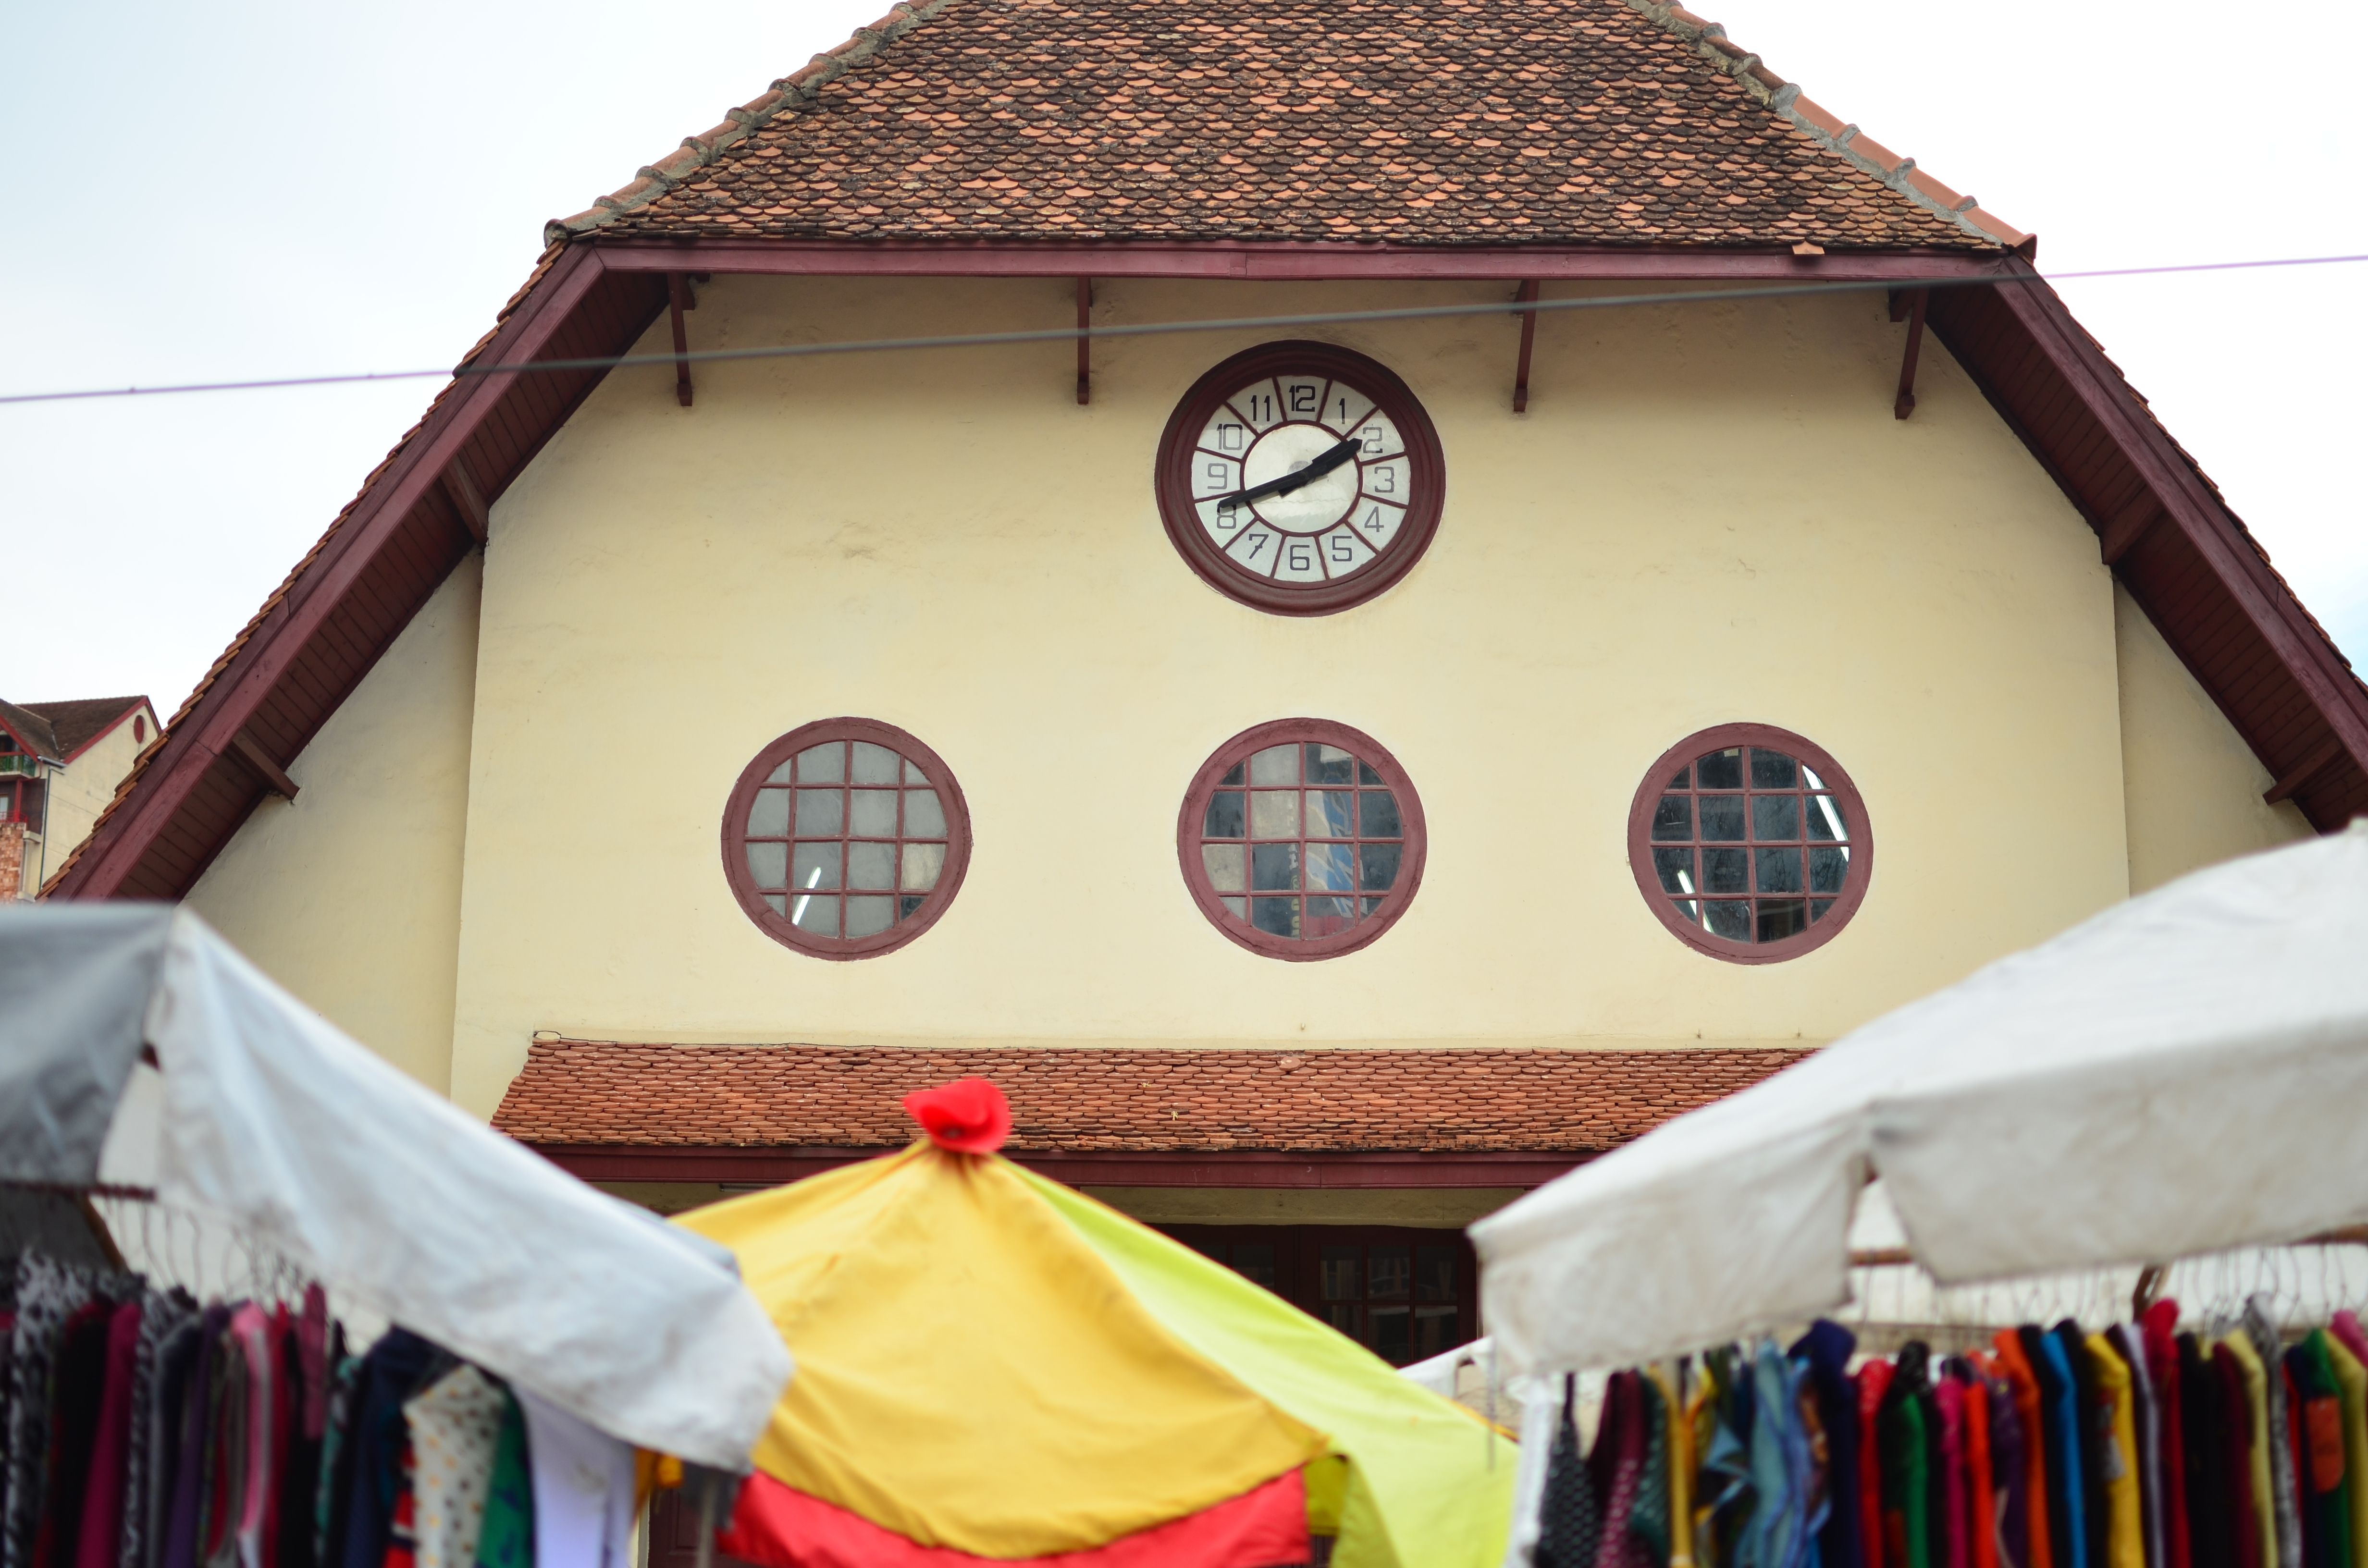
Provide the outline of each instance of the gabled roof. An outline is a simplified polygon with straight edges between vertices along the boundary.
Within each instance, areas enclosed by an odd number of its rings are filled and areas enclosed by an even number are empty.
[[[547,236],[1014,239],[1348,241],[1446,245],[1550,244],[1996,248],[2025,238],[1809,103],[1713,26],[1679,7],[1609,0],[933,0],[895,9],[581,214],[553,222]]]
[[[1790,1050],[1613,1051],[1504,1049],[1130,1050],[1009,1048],[927,1050],[802,1045],[714,1047],[538,1040],[492,1120],[495,1128],[535,1146],[897,1148],[912,1141],[913,1124],[898,1107],[903,1095],[973,1074],[995,1081],[1013,1104],[1012,1152],[1519,1152],[1595,1155],[1782,1070],[1807,1053]]]
[[[50,760],[63,760],[64,753],[49,721],[45,716],[19,705],[0,701],[0,722],[13,736],[22,750]]]
[[[1060,11],[1047,0],[947,0],[896,10],[585,213],[550,226],[551,246],[462,367],[620,355],[667,304],[670,277],[691,273],[1459,279],[1969,280],[1931,293],[1929,324],[2096,531],[2106,561],[2307,820],[2327,830],[2368,809],[2368,693],[2206,478],[2032,267],[2025,237],[1818,108],[1698,17],[1644,0],[1354,0],[1261,14],[1299,19],[1305,58],[1348,85],[1201,75],[1224,100],[1206,117],[1152,65],[1164,49],[1179,81],[1200,26],[1260,27],[1232,0],[1120,0]],[[268,790],[253,757],[292,760],[484,531],[486,511],[605,372],[467,375],[446,389],[231,644],[45,891],[53,896],[176,898],[187,892]],[[1349,166],[1386,176],[1326,213],[1315,238],[1279,237]],[[1374,150],[1392,122],[1372,110],[1378,82],[1409,116],[1406,146]],[[1355,37],[1386,40],[1361,74],[1345,70]],[[938,61],[929,93],[895,84],[923,57]],[[1063,187],[1053,174],[1091,165],[1108,178]],[[1297,148],[1346,142],[1359,150],[1306,163]],[[965,96],[965,72],[1002,85],[1001,92]],[[1486,227],[1497,207],[1532,222]],[[997,51],[1022,49],[1030,75]]]
[[[121,697],[22,704],[21,710],[39,716],[49,725],[59,751],[51,755],[68,762],[126,718],[151,708],[146,696]]]

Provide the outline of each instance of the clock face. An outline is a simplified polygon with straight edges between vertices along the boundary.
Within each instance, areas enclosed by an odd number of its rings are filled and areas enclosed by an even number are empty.
[[[1444,478],[1439,441],[1427,415],[1404,383],[1374,360],[1327,344],[1281,342],[1235,356],[1202,377],[1171,415],[1159,455],[1158,496],[1169,537],[1204,579],[1239,601],[1279,613],[1322,615],[1378,596],[1403,576],[1427,547],[1439,517]]]

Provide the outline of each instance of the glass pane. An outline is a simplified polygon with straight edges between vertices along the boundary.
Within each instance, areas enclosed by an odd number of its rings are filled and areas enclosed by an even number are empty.
[[[1808,837],[1814,840],[1844,842],[1848,840],[1846,819],[1839,801],[1829,795],[1814,795],[1807,798]]]
[[[853,759],[852,781],[857,783],[894,785],[900,781],[902,760],[893,750],[870,743],[857,742],[852,744]]]
[[[1417,1308],[1415,1314],[1415,1335],[1410,1358],[1417,1361],[1427,1359],[1456,1347],[1462,1341],[1458,1329],[1459,1312],[1452,1307]]]
[[[1848,871],[1848,849],[1839,847],[1813,847],[1808,851],[1809,862],[1810,892],[1836,894],[1843,890]]]
[[[1360,760],[1358,766],[1359,783],[1365,785],[1382,785],[1384,781],[1377,769]]]
[[[837,783],[844,782],[846,743],[833,742],[809,748],[797,755],[798,780],[807,783]]]
[[[1300,936],[1308,939],[1342,934],[1351,929],[1355,923],[1355,899],[1341,897],[1310,897],[1305,902],[1306,911]]]
[[[1243,764],[1235,763],[1223,777],[1221,783],[1237,786],[1245,782],[1245,769]]]
[[[901,896],[898,901],[898,916],[900,920],[910,918],[926,903],[925,896],[908,893]]]
[[[1667,787],[1672,790],[1684,790],[1690,788],[1691,764],[1679,767],[1670,779]]]
[[[763,900],[775,915],[787,915],[787,897],[782,894],[764,894]]]
[[[1361,1306],[1353,1302],[1327,1303],[1324,1308],[1324,1321],[1336,1331],[1353,1339],[1357,1336],[1357,1324]]]
[[[1306,835],[1310,837],[1349,838],[1354,835],[1352,822],[1352,793],[1346,790],[1309,791],[1304,796]]]
[[[1679,917],[1690,924],[1699,925],[1701,918],[1699,903],[1690,901],[1678,901],[1672,906]]]
[[[1705,904],[1707,927],[1713,935],[1738,941],[1748,942],[1751,938],[1752,925],[1751,905],[1747,902],[1714,902]]]
[[[768,775],[766,782],[772,784],[786,784],[791,781],[794,759],[783,762]]]
[[[1695,798],[1700,819],[1700,838],[1705,842],[1736,842],[1745,839],[1745,796],[1703,796]]]
[[[854,843],[848,846],[847,869],[848,887],[860,889],[888,890],[896,887],[896,846],[892,843]],[[852,926],[853,915],[850,909],[849,921]]]
[[[1411,1290],[1411,1249],[1402,1246],[1375,1246],[1369,1251],[1368,1299],[1406,1299]]]
[[[894,922],[895,900],[890,897],[865,896],[847,898],[845,936],[850,939],[872,936],[888,930]]]
[[[1245,1278],[1269,1290],[1274,1289],[1277,1279],[1274,1245],[1270,1244],[1238,1244],[1233,1249],[1232,1267]]]
[[[1449,1246],[1425,1245],[1415,1248],[1415,1281],[1417,1300],[1428,1301],[1452,1301],[1456,1296],[1456,1249]]]
[[[1700,757],[1697,762],[1698,788],[1703,790],[1735,790],[1743,788],[1743,763],[1741,748],[1732,748]]]
[[[758,889],[779,889],[784,887],[787,864],[788,846],[780,843],[751,843],[746,846],[746,858],[753,881]]]
[[[904,835],[914,838],[937,838],[945,836],[947,832],[946,819],[941,801],[934,790],[916,789],[905,790],[905,812]]]
[[[1279,898],[1260,897],[1250,901],[1252,909],[1251,923],[1256,929],[1281,937],[1296,938],[1299,934],[1299,901],[1295,898]]]
[[[1660,883],[1666,892],[1691,894],[1699,891],[1693,881],[1693,851],[1686,848],[1657,848],[1653,851],[1654,866]]]
[[[1713,893],[1749,892],[1748,851],[1741,849],[1703,848],[1701,852],[1702,891]]]
[[[1298,868],[1300,847],[1296,843],[1261,844],[1252,846],[1252,888],[1258,891],[1297,890],[1300,886]]]
[[[801,790],[797,791],[796,814],[796,830],[801,835],[819,836],[838,835],[844,831],[844,793],[837,790]]]
[[[1353,774],[1356,759],[1348,751],[1330,745],[1310,743],[1304,747],[1305,782],[1312,784],[1331,784],[1347,785],[1354,782]]]
[[[1770,942],[1793,936],[1805,929],[1808,924],[1804,901],[1798,899],[1762,900],[1759,906],[1757,926],[1758,941]]]
[[[1372,1347],[1378,1356],[1395,1365],[1404,1365],[1412,1359],[1411,1340],[1411,1312],[1406,1306],[1370,1308],[1368,1315],[1372,1335]]]
[[[1289,744],[1268,748],[1254,754],[1250,759],[1250,782],[1262,785],[1295,785],[1300,783],[1298,745]]]
[[[1239,892],[1245,891],[1246,860],[1244,846],[1235,845],[1204,845],[1201,849],[1204,869],[1212,888],[1221,892]]]
[[[908,759],[904,763],[904,782],[908,785],[928,786],[930,781],[917,765]]]
[[[841,885],[841,844],[833,843],[802,844],[796,846],[793,885],[801,890],[837,889]]]
[[[1656,804],[1650,835],[1656,841],[1688,841],[1693,837],[1691,798],[1679,795],[1664,795]]]
[[[1241,793],[1221,791],[1212,796],[1204,816],[1203,834],[1209,837],[1243,837],[1245,825],[1244,797]]]
[[[1756,790],[1790,790],[1797,788],[1798,767],[1794,759],[1782,752],[1755,747],[1750,751],[1751,787]]]
[[[1221,901],[1230,915],[1238,919],[1247,921],[1247,900],[1237,897],[1228,897]]]
[[[1798,892],[1803,891],[1801,850],[1787,848],[1783,849],[1760,849],[1754,851],[1757,862],[1758,891],[1761,892]]]
[[[1355,1246],[1326,1245],[1322,1250],[1320,1264],[1320,1296],[1325,1301],[1362,1300],[1361,1249]]]
[[[1360,794],[1360,833],[1362,837],[1390,838],[1401,836],[1402,831],[1400,817],[1394,795],[1386,790],[1366,790]]]
[[[1810,917],[1813,923],[1823,917],[1831,907],[1834,900],[1812,900],[1810,906]]]
[[[1305,846],[1305,887],[1310,891],[1346,892],[1356,890],[1356,874],[1352,852],[1356,846],[1345,844],[1311,843]]]
[[[790,810],[790,794],[787,790],[759,790],[750,811],[747,825],[747,835],[756,837],[782,836],[787,835]]]
[[[1796,841],[1800,836],[1800,798],[1793,795],[1752,796],[1751,806],[1753,838],[1762,842]]]
[[[1258,791],[1250,796],[1252,837],[1294,837],[1298,835],[1300,795],[1294,791]]]
[[[1369,918],[1378,911],[1384,902],[1382,897],[1367,896],[1361,900],[1362,914]]]
[[[942,870],[947,848],[941,844],[923,844],[908,843],[902,846],[902,886],[908,891],[928,892],[936,886]]]
[[[1826,788],[1819,777],[1813,768],[1804,765],[1801,770],[1806,788],[1813,790],[1821,790]]]
[[[849,791],[850,808],[848,830],[852,835],[892,837],[896,835],[898,791],[879,790],[858,790]]]
[[[1401,864],[1402,846],[1395,844],[1366,844],[1359,846],[1361,862],[1361,888],[1368,892],[1385,892],[1393,887]]]
[[[798,927],[820,936],[837,937],[839,929],[839,899],[834,895],[802,896],[793,903],[791,919]]]

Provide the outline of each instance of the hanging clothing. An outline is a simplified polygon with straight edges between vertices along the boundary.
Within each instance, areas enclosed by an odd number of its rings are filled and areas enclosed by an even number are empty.
[[[504,1387],[498,1433],[486,1491],[486,1503],[474,1561],[475,1568],[534,1568],[533,1493],[523,1412],[513,1395]]]
[[[2179,1304],[2165,1297],[2150,1304],[2141,1322],[2140,1335],[2153,1385],[2157,1415],[2160,1483],[2157,1508],[2162,1526],[2163,1568],[2193,1568],[2187,1500],[2185,1400],[2182,1386],[2185,1365],[2176,1337]]]
[[[2368,1367],[2351,1348],[2339,1332],[2330,1332],[2325,1344],[2338,1387],[2343,1422],[2346,1467],[2344,1491],[2346,1523],[2351,1538],[2351,1562],[2353,1568],[2368,1568]]]
[[[1798,1427],[1798,1376],[1770,1341],[1760,1341],[1749,1369],[1753,1395],[1753,1414],[1748,1448],[1754,1508],[1736,1555],[1736,1568],[1796,1568],[1805,1532],[1806,1437]]]
[[[513,1390],[525,1414],[528,1455],[533,1476],[536,1568],[624,1568],[635,1506],[632,1449],[524,1391]]]
[[[1964,1493],[1970,1568],[1999,1568],[1997,1548],[1997,1525],[1991,1479],[1994,1471],[1989,1432],[1987,1391],[1976,1359],[1969,1358],[1956,1363],[1956,1375],[1962,1386],[1961,1400],[1964,1448],[1961,1484]]]
[[[426,1378],[439,1354],[427,1341],[399,1328],[389,1331],[363,1359],[350,1440],[352,1465],[346,1506],[346,1527],[337,1550],[337,1568],[384,1568],[399,1502],[407,1513],[410,1494],[404,1465],[407,1433],[402,1406]]]
[[[1991,1481],[1995,1510],[1998,1568],[2027,1568],[2032,1560],[2032,1505],[2029,1491],[2029,1443],[2021,1410],[2008,1381],[2002,1375],[1993,1377],[1987,1384],[1991,1458]]]
[[[126,1477],[131,1448],[134,1364],[141,1333],[142,1305],[136,1298],[117,1306],[109,1321],[101,1395],[77,1535],[74,1568],[115,1568],[120,1547]]]
[[[2276,1568],[2304,1568],[2297,1482],[2294,1465],[2284,1380],[2282,1374],[2281,1336],[2267,1312],[2266,1298],[2256,1295],[2245,1304],[2241,1330],[2264,1371],[2271,1506],[2277,1552]]]
[[[0,1568],[34,1568],[35,1540],[49,1492],[53,1363],[69,1317],[90,1300],[94,1283],[86,1272],[28,1250],[17,1257],[14,1294],[14,1321],[10,1329],[7,1467],[5,1505],[0,1506]]]
[[[1923,1371],[1925,1346],[1912,1341],[1902,1350],[1880,1420],[1884,1469],[1883,1493],[1884,1553],[1887,1568],[1932,1568],[1929,1516],[1930,1496],[1924,1410],[1918,1383]]]
[[[1880,1416],[1896,1368],[1887,1360],[1872,1360],[1856,1376],[1859,1414],[1859,1533],[1863,1568],[1895,1568],[1888,1551],[1887,1520],[1884,1508],[1884,1464]]]
[[[1605,1520],[1594,1568],[1651,1568],[1628,1525],[1642,1486],[1645,1444],[1643,1403],[1637,1388],[1642,1380],[1631,1370],[1613,1374],[1607,1394],[1598,1448],[1610,1444],[1611,1465],[1606,1491]]]
[[[2324,1328],[2316,1328],[2286,1355],[2293,1380],[2303,1397],[2303,1406],[2295,1424],[2305,1460],[2300,1480],[2306,1531],[2316,1534],[2315,1551],[2305,1547],[2317,1568],[2353,1568],[2351,1519],[2348,1504],[2349,1468],[2342,1395],[2330,1346],[2336,1345]]]
[[[1994,1336],[1999,1368],[2005,1377],[2012,1401],[2023,1452],[2022,1528],[2019,1541],[2023,1552],[2017,1568],[2053,1568],[2048,1484],[2049,1470],[2043,1392],[2027,1345],[2018,1330],[2003,1330]]]
[[[1692,1546],[1691,1484],[1694,1470],[1691,1423],[1679,1394],[1683,1373],[1674,1379],[1665,1367],[1656,1366],[1647,1370],[1660,1395],[1664,1411],[1668,1460],[1668,1568],[1695,1568]]]
[[[1823,1319],[1816,1321],[1790,1348],[1790,1355],[1805,1364],[1824,1437],[1827,1517],[1817,1536],[1820,1568],[1869,1568],[1861,1557],[1860,1420],[1848,1365],[1856,1346],[1855,1335],[1840,1325]]]
[[[1640,1373],[1634,1385],[1640,1407],[1644,1447],[1639,1483],[1625,1526],[1642,1557],[1645,1568],[1668,1568],[1671,1543],[1668,1425],[1668,1407],[1656,1380]]]
[[[137,1481],[138,1518],[126,1520],[123,1568],[158,1568],[163,1561],[176,1484],[188,1386],[198,1359],[202,1331],[202,1312],[193,1302],[176,1293],[158,1299],[158,1309],[143,1320],[143,1339],[153,1320],[170,1319],[156,1334],[146,1412],[139,1439],[145,1458]]]
[[[2106,1332],[2106,1338],[2128,1369],[2136,1443],[2135,1458],[2145,1548],[2144,1568],[2163,1568],[2167,1562],[2164,1524],[2161,1506],[2162,1473],[2160,1421],[2154,1380],[2141,1330],[2136,1324],[2119,1324]]]
[[[2280,1568],[2282,1543],[2274,1478],[2277,1469],[2291,1462],[2271,1453],[2283,1454],[2283,1436],[2273,1444],[2269,1395],[2271,1384],[2262,1359],[2248,1335],[2240,1329],[2220,1342],[2234,1358],[2241,1370],[2248,1410],[2248,1506],[2258,1543],[2255,1549],[2258,1568]]]
[[[2080,1434],[2084,1415],[2070,1363],[2059,1335],[2032,1328],[2036,1348],[2033,1362],[2042,1381],[2048,1408],[2049,1520],[2051,1545],[2060,1547],[2059,1568],[2089,1568],[2085,1469]]]
[[[1939,1417],[1939,1447],[1941,1460],[1937,1472],[1941,1483],[1941,1506],[1938,1512],[1944,1548],[1941,1559],[1948,1568],[1970,1568],[1970,1547],[1964,1477],[1965,1470],[1964,1391],[1962,1383],[1944,1372],[1931,1391]]]
[[[351,1427],[359,1404],[361,1359],[340,1352],[336,1355],[324,1412],[317,1483],[313,1506],[313,1557],[318,1568],[336,1568],[346,1537],[348,1501],[353,1488],[355,1471]]]
[[[2185,1486],[2183,1496],[2191,1568],[2235,1568],[2228,1478],[2226,1415],[2221,1408],[2221,1381],[2216,1364],[2208,1358],[2199,1335],[2191,1332],[2178,1336]]]
[[[2138,1446],[2131,1369],[2106,1334],[2089,1335],[2085,1346],[2098,1390],[2099,1471],[2103,1483],[2106,1526],[2106,1563],[2109,1568],[2146,1568],[2146,1540],[2138,1471]]]
[[[404,1403],[415,1462],[414,1483],[417,1568],[469,1568],[474,1563],[505,1402],[502,1388],[474,1367],[462,1363]]]
[[[2067,1318],[2057,1324],[2049,1333],[2060,1345],[2076,1390],[2075,1436],[2079,1454],[2078,1490],[2082,1506],[2085,1528],[2084,1568],[2109,1568],[2111,1511],[2104,1470],[2106,1447],[2100,1428],[2100,1397],[2085,1335],[2076,1322]]]

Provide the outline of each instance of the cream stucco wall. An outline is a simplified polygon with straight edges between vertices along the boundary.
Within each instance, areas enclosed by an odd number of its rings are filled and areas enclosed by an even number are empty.
[[[68,762],[42,768],[46,797],[42,834],[27,835],[26,862],[19,896],[29,899],[92,830],[147,743],[154,740],[159,726],[154,708],[142,701]],[[140,720],[144,738],[134,740],[134,719]]]
[[[1508,410],[1516,323],[1495,315],[1320,332],[1391,364],[1428,404],[1448,455],[1448,508],[1427,560],[1382,600],[1330,619],[1286,619],[1239,608],[1199,582],[1169,547],[1149,494],[1152,450],[1173,403],[1209,364],[1269,335],[1237,332],[1098,342],[1092,405],[1074,404],[1067,345],[700,365],[695,408],[677,407],[666,370],[612,374],[495,508],[479,647],[450,1090],[470,1109],[491,1111],[539,1028],[620,1039],[1654,1044],[1819,1041],[2123,897],[2129,885],[2114,595],[2089,529],[1930,339],[1912,420],[1891,417],[1901,333],[1872,295],[1554,314],[1541,320],[1531,414]],[[1250,723],[1299,713],[1348,722],[1388,744],[1420,790],[1432,835],[1422,892],[1391,933],[1357,955],[1309,965],[1257,958],[1209,928],[1180,886],[1173,839],[1178,793],[1211,749]],[[970,800],[977,846],[962,895],[927,937],[885,958],[835,965],[781,949],[739,915],[719,869],[718,817],[735,776],[759,746],[798,723],[839,713],[902,724],[946,757]],[[1708,960],[1670,938],[1637,896],[1623,827],[1643,769],[1685,733],[1729,719],[1782,724],[1816,739],[1852,772],[1873,813],[1874,878],[1854,925],[1798,961],[1748,968]],[[1067,282],[716,279],[690,321],[699,348],[1016,327],[1062,322]],[[1102,284],[1104,323],[1497,299],[1497,286]]]
[[[257,964],[335,1023],[432,1088],[448,1090],[482,561],[474,554],[461,563],[288,769],[300,790],[293,802],[267,797],[200,879],[187,902]]]
[[[2292,801],[2266,804],[2261,796],[2275,781],[2126,590],[2115,585],[2114,609],[2122,690],[2121,708],[2132,891],[2142,892],[2204,865],[2310,835],[2310,824]]]

